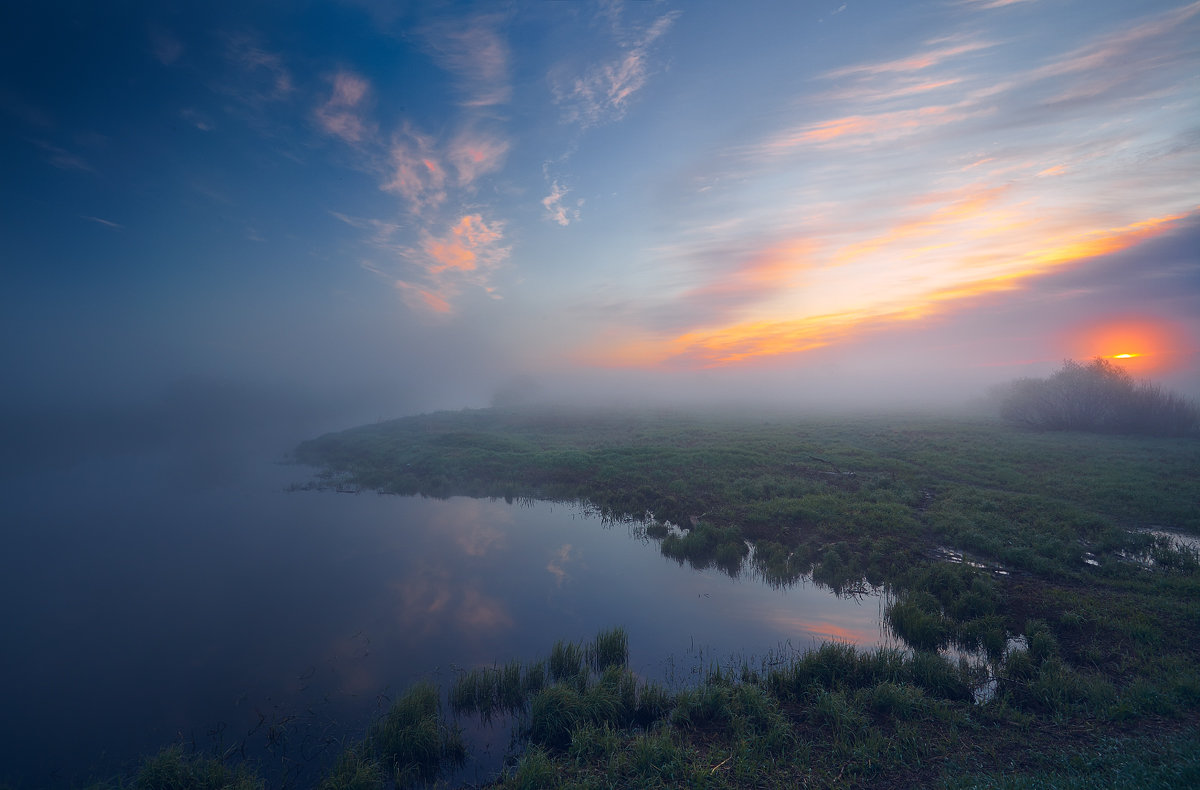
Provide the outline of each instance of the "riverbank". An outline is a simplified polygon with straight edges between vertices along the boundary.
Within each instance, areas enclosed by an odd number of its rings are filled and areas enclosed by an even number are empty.
[[[913,649],[912,660],[931,661],[937,650],[982,653],[996,686],[984,705],[967,696],[941,698],[899,673],[878,677],[842,667],[825,686],[804,681],[782,695],[776,681],[764,693],[799,744],[807,744],[824,770],[812,776],[822,783],[950,782],[969,774],[999,777],[1011,763],[1030,767],[1036,777],[1057,772],[1063,746],[1085,751],[1134,729],[1194,740],[1200,683],[1200,563],[1194,550],[1146,529],[1200,533],[1200,444],[1190,440],[1018,431],[987,420],[953,420],[911,416],[835,419],[672,412],[588,412],[542,409],[468,411],[417,416],[326,436],[300,446],[298,457],[326,468],[329,477],[397,493],[545,498],[587,502],[612,519],[640,518],[668,557],[737,574],[748,566],[781,584],[805,574],[837,590],[865,582],[894,590],[888,623]],[[803,760],[753,757],[734,746],[750,730],[721,715],[698,724],[681,713],[670,730],[693,750],[690,766],[759,766],[735,781],[788,787]],[[587,751],[530,751],[525,758],[563,775],[611,780],[612,749]]]
[[[561,500],[584,503],[610,520],[636,524],[665,556],[678,563],[785,586],[802,578],[851,594],[862,584],[889,590],[886,620],[908,647],[860,650],[836,644],[762,661],[715,662],[685,688],[665,689],[613,660],[592,661],[597,643],[544,640],[544,661],[500,662],[494,672],[458,672],[433,694],[421,684],[344,750],[322,787],[387,787],[406,777],[437,782],[453,775],[456,727],[514,727],[514,757],[497,786],[910,787],[1178,787],[1200,781],[1200,557],[1167,533],[1200,534],[1200,446],[1194,441],[1018,431],[990,422],[907,416],[848,419],[538,409],[469,411],[423,415],[331,434],[300,446],[298,459],[323,468],[313,487],[357,486],[403,494]],[[424,732],[425,758],[385,745],[412,742]],[[173,751],[160,758],[184,766],[219,768]]]

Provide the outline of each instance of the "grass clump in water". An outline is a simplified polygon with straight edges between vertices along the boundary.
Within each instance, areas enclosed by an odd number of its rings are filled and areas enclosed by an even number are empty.
[[[186,753],[179,747],[171,747],[144,761],[138,771],[133,783],[134,790],[261,790],[266,787],[264,781],[251,773],[245,767],[230,768],[219,760]]]
[[[407,787],[416,783],[432,781],[446,769],[463,764],[466,758],[466,747],[459,729],[449,725],[441,719],[439,690],[432,683],[420,683],[395,702],[389,711],[369,729],[362,746],[364,754],[391,776],[397,787]]]
[[[580,645],[570,642],[559,640],[554,645],[551,651],[548,663],[548,672],[550,680],[555,683],[569,681],[581,682],[586,679],[585,650]]]
[[[331,774],[324,778],[317,790],[382,790],[385,786],[383,770],[379,764],[364,755],[357,749],[348,749],[340,755]]]
[[[621,628],[614,628],[599,632],[589,647],[588,652],[589,663],[594,671],[602,672],[611,667],[625,667],[628,662],[628,641],[626,632]]]

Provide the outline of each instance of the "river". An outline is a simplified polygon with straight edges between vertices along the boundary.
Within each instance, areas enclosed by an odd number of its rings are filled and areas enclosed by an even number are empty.
[[[460,498],[445,499],[287,490],[310,477],[311,469],[280,463],[282,450],[243,452],[235,465],[201,465],[185,454],[159,448],[97,456],[0,478],[7,548],[0,562],[4,639],[0,780],[21,787],[65,786],[132,770],[140,757],[179,741],[209,751],[247,754],[269,774],[312,775],[344,737],[356,735],[395,695],[420,679],[433,679],[444,689],[460,669],[545,655],[556,639],[588,640],[600,629],[621,624],[629,634],[631,667],[643,677],[683,684],[708,663],[805,649],[829,638],[870,646],[887,641],[877,595],[843,599],[805,581],[783,590],[746,575],[736,580],[715,569],[699,571],[665,557],[630,524],[606,524],[577,505]],[[509,735],[466,722],[476,756],[461,778],[476,782],[497,769]]]

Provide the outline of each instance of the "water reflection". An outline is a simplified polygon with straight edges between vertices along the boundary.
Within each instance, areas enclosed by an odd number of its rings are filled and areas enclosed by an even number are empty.
[[[306,472],[265,462],[216,485],[165,474],[155,459],[128,457],[85,468],[6,479],[1,492],[16,529],[1,567],[4,617],[16,636],[0,661],[8,679],[0,704],[7,713],[0,733],[13,756],[0,779],[43,786],[111,772],[183,736],[203,747],[260,748],[265,768],[320,756],[418,680],[428,678],[447,686],[457,670],[544,655],[555,639],[588,640],[600,629],[621,624],[629,633],[631,666],[641,677],[662,679],[673,656],[698,653],[712,659],[768,653],[786,643],[801,648],[832,639],[869,647],[889,641],[881,628],[879,597],[839,598],[810,583],[775,588],[747,575],[734,579],[716,567],[697,570],[661,555],[656,544],[631,539],[628,526],[608,524],[574,506],[454,498],[447,500],[283,489]]]

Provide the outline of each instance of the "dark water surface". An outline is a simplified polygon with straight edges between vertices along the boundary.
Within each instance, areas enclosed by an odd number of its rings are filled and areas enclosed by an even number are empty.
[[[328,759],[338,738],[356,735],[392,697],[420,679],[433,679],[446,689],[457,669],[546,655],[555,639],[589,640],[600,629],[622,624],[629,633],[632,666],[642,676],[681,683],[708,661],[807,647],[829,638],[874,646],[882,641],[879,598],[840,599],[811,584],[776,590],[749,576],[735,580],[716,570],[698,571],[662,556],[629,525],[609,525],[571,505],[284,490],[309,476],[309,469],[275,463],[276,453],[246,458],[219,473],[167,452],[143,452],[0,478],[5,547],[0,563],[4,645],[0,658],[0,779],[21,787],[62,786],[132,768],[139,757],[181,740],[202,750],[245,751],[273,775],[303,775]],[[495,769],[509,736],[492,728],[474,748],[483,758],[462,777],[472,781]]]

